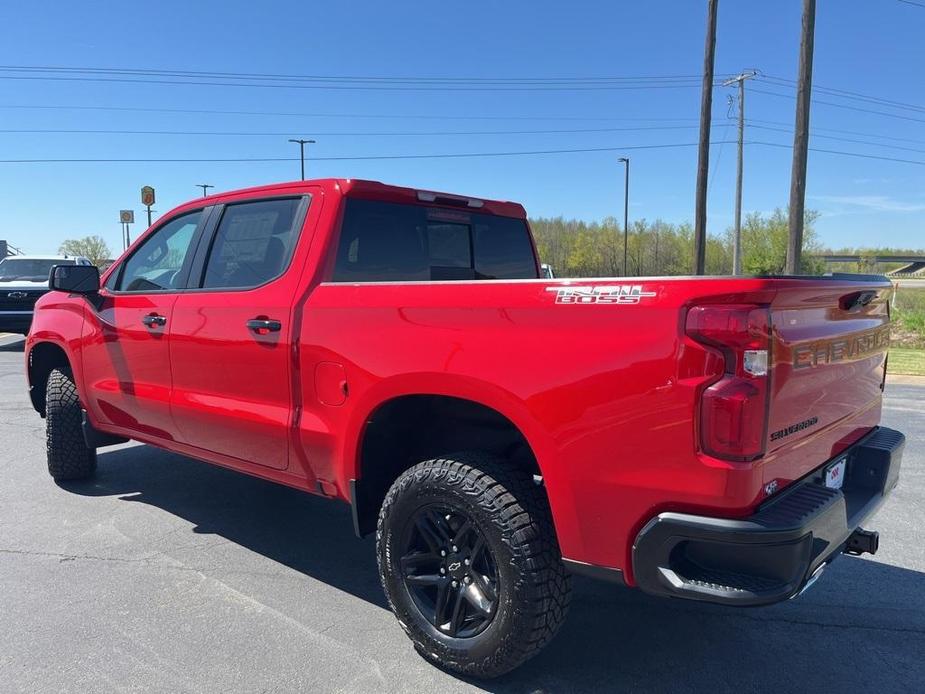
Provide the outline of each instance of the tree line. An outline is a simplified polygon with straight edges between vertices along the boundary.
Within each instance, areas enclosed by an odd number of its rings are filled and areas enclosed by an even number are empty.
[[[531,218],[530,223],[535,236],[541,261],[552,266],[558,277],[623,276],[624,242],[622,225],[611,216],[598,223],[557,218]],[[694,230],[690,223],[674,224],[660,220],[650,221],[643,219],[630,224],[626,247],[626,276],[690,275],[693,269]],[[751,275],[783,274],[785,264],[788,234],[788,220],[786,211],[778,209],[769,214],[751,213],[743,220],[741,241],[743,273]],[[721,235],[707,235],[705,270],[710,275],[731,274],[733,263],[733,233],[731,228]],[[820,274],[826,271],[825,264],[811,254],[824,252],[813,225],[819,215],[811,211],[806,214],[802,268],[803,274]]]

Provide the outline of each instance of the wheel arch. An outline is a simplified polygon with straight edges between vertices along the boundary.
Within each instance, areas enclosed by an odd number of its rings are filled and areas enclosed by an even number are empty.
[[[403,387],[392,387],[380,397],[366,399],[366,406],[357,408],[362,414],[354,422],[345,457],[346,483],[349,487],[355,530],[361,537],[373,531],[381,502],[392,483],[402,472],[421,460],[466,450],[494,453],[516,465],[522,466],[540,478],[551,507],[556,527],[573,510],[558,480],[559,469],[554,441],[521,401],[497,386],[459,380],[434,373],[426,378],[427,388],[409,387],[422,384],[407,380]]]
[[[34,409],[44,418],[46,412],[46,387],[49,375],[53,369],[63,367],[75,371],[72,360],[65,348],[58,343],[45,340],[28,345],[27,372],[30,399]]]

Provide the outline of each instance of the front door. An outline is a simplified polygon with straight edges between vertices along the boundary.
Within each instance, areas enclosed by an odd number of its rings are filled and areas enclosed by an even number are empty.
[[[175,302],[185,284],[204,212],[198,210],[176,216],[162,223],[109,275],[93,310],[88,311],[84,344],[81,355],[88,405],[96,421],[155,438],[173,440],[174,429],[170,409],[171,373],[168,348],[170,323]]]
[[[216,454],[277,469],[288,467],[289,436],[293,418],[292,376],[292,308],[302,269],[292,261],[308,207],[308,195],[229,203],[215,210],[195,262],[189,290],[176,300],[170,325],[170,350],[173,375],[172,413],[183,442]]]

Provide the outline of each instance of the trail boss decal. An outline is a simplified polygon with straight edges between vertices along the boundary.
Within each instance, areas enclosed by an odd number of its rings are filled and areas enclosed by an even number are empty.
[[[644,298],[655,297],[657,293],[643,291],[643,285],[599,285],[595,286],[570,286],[546,287],[547,291],[556,292],[555,304],[610,304],[615,305],[638,304]]]

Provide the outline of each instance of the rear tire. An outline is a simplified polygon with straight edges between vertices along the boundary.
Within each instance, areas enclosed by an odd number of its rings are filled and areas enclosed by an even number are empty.
[[[83,435],[82,424],[82,408],[70,368],[56,368],[51,371],[46,385],[46,435],[48,472],[57,481],[83,479],[94,475],[97,463],[96,450],[87,446]]]
[[[547,499],[530,474],[482,453],[465,453],[419,463],[399,476],[387,494],[378,519],[377,548],[380,577],[391,608],[421,655],[443,668],[469,676],[489,678],[509,672],[540,651],[552,639],[564,621],[570,601],[570,577],[562,563]]]

